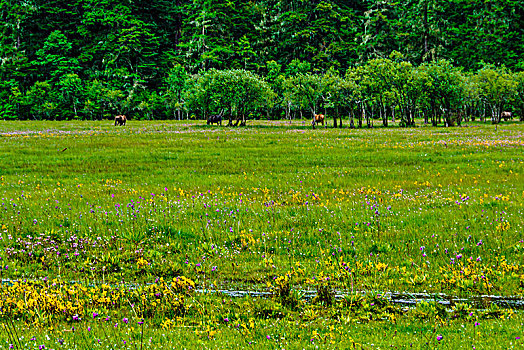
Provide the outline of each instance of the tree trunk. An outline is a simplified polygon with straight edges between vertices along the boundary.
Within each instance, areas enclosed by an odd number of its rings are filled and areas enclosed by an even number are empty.
[[[365,111],[364,106],[361,106],[361,113],[359,113],[359,120],[358,122],[359,128],[362,128],[363,124],[363,120],[365,117]]]
[[[424,35],[423,33],[424,39],[423,37],[424,46],[423,50],[424,50],[423,58],[423,62],[427,60],[428,48],[428,0],[424,1],[423,17]]]

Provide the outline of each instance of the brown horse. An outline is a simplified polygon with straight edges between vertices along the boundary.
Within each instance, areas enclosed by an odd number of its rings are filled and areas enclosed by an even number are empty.
[[[322,114],[315,114],[313,119],[312,122],[313,129],[314,129],[316,124],[322,124],[322,126],[325,126],[325,116]]]
[[[508,121],[508,120],[513,118],[513,116],[512,112],[508,111],[503,111],[501,114],[501,119],[504,119],[504,121]]]
[[[120,126],[124,126],[126,123],[127,119],[125,115],[118,115],[116,116],[115,117],[115,126],[119,125]]]

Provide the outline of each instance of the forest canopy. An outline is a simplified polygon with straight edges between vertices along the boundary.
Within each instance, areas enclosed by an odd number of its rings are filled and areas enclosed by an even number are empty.
[[[352,109],[365,109],[383,117],[398,112],[409,124],[416,113],[423,113],[429,117],[441,110],[445,117],[456,106],[497,117],[508,106],[517,113],[522,110],[522,71],[524,67],[524,2],[511,0],[477,1],[456,0],[446,1],[423,0],[411,1],[376,0],[362,1],[319,0],[309,1],[215,1],[205,0],[183,1],[29,0],[0,0],[0,119],[100,119],[123,113],[146,119],[161,118],[203,117],[227,109],[231,115],[257,113],[274,118],[287,117],[298,110],[314,112],[323,107],[349,116]],[[199,84],[208,82],[209,74],[215,74],[231,89],[240,89],[244,94],[240,101],[236,90],[229,91],[229,101]],[[313,96],[306,96],[306,89],[314,90]],[[291,87],[308,87],[301,92]]]

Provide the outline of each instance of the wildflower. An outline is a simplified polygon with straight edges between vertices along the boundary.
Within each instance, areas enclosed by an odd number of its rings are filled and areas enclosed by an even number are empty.
[[[99,314],[95,312],[93,312],[93,319],[95,319],[98,315],[99,317]]]
[[[480,323],[479,322],[475,322],[475,327],[480,325]]]
[[[89,327],[87,328],[88,332],[91,331],[91,327]]]
[[[128,324],[128,319],[124,317],[123,320],[124,323],[127,324]]]
[[[40,345],[39,348],[40,349],[38,350],[45,349],[45,345]]]
[[[145,322],[142,320],[137,323],[140,325],[141,325]]]
[[[216,271],[217,267],[218,266],[213,266],[212,268],[212,272]]]
[[[114,327],[117,328],[118,327],[118,323],[115,323]]]
[[[267,335],[267,339],[269,340],[271,338],[270,335]]]
[[[440,342],[443,338],[443,336],[442,335],[438,335],[436,339],[438,339],[436,340]]]

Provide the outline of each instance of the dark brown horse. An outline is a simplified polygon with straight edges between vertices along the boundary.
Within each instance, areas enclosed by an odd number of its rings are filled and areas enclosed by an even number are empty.
[[[125,115],[118,115],[116,116],[115,117],[115,126],[119,125],[120,126],[124,126],[126,123],[127,119]]]
[[[221,113],[217,115],[212,115],[208,117],[207,121],[207,125],[211,125],[215,123],[218,125],[222,125],[222,113]]]

